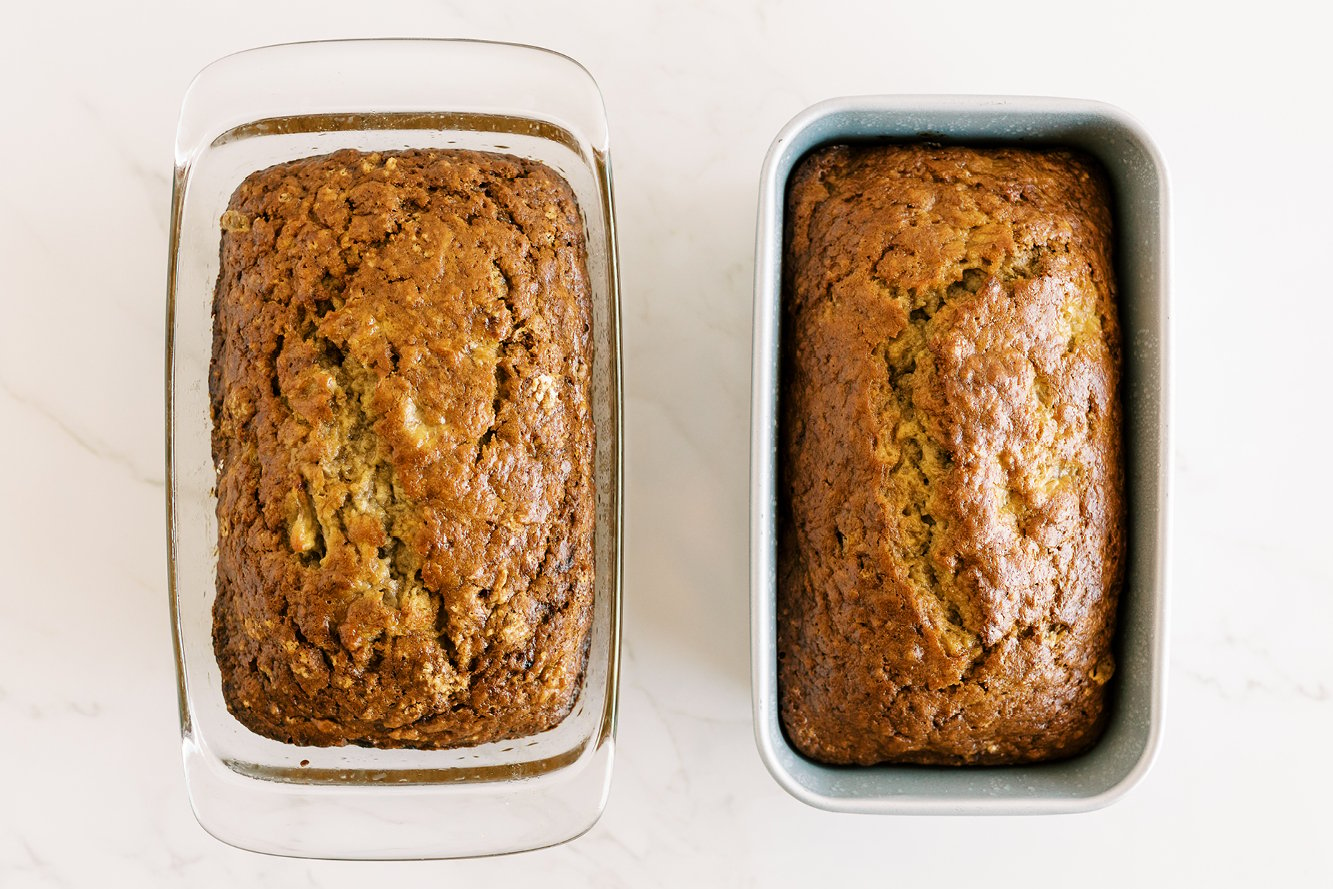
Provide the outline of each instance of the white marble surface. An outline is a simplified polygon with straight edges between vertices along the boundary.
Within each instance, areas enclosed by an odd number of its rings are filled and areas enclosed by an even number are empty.
[[[1222,6],[1136,2],[1093,8],[1071,3],[702,3],[350,3],[111,4],[67,0],[6,7],[0,79],[5,114],[0,149],[0,816],[0,886],[356,886],[401,883],[579,886],[1045,884],[1331,885],[1329,797],[1333,797],[1333,592],[1328,345],[1333,314],[1328,265],[1333,229],[1327,13],[1312,2]],[[179,758],[165,579],[162,347],[171,146],[178,104],[192,73],[217,56],[249,46],[300,39],[384,35],[469,36],[544,44],[580,58],[601,82],[611,122],[620,227],[627,372],[627,569],[620,753],[607,813],[590,834],[562,848],[486,861],[365,864],[277,860],[229,849],[202,833],[189,812]],[[978,92],[1067,95],[1113,101],[1138,116],[1158,141],[1173,175],[1176,348],[1176,529],[1167,740],[1153,773],[1121,803],[1092,815],[1033,818],[885,818],[823,814],[788,798],[761,768],[751,737],[747,664],[747,429],[752,246],[758,165],[774,132],[803,106],[831,95],[872,92]]]

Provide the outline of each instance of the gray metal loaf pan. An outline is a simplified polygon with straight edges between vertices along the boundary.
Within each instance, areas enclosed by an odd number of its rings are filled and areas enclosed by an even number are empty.
[[[1163,161],[1139,125],[1120,110],[1104,104],[1066,99],[952,96],[834,98],[803,111],[779,133],[764,162],[760,191],[755,282],[751,455],[751,569],[752,689],[757,746],[769,771],[789,793],[814,806],[835,811],[899,814],[1034,814],[1093,810],[1113,802],[1145,775],[1154,757],[1162,733],[1166,661],[1166,596],[1169,531],[1169,317],[1167,251],[1167,182]],[[856,140],[918,140],[969,143],[1056,145],[1080,148],[1097,157],[1108,169],[1115,193],[1116,257],[1124,351],[1123,383],[1128,511],[1128,566],[1119,612],[1116,673],[1108,730],[1092,751],[1067,761],[1029,766],[948,768],[915,766],[833,767],[806,760],[787,743],[779,718],[776,645],[776,541],[778,361],[785,189],[789,173],[802,157],[821,144]]]

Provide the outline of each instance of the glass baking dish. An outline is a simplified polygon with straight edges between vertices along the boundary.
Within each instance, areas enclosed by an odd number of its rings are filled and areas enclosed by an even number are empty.
[[[571,839],[589,829],[603,810],[610,779],[615,733],[621,573],[621,389],[618,284],[607,128],[601,94],[588,72],[563,55],[532,47],[458,40],[358,40],[281,45],[242,52],[209,65],[193,81],[183,103],[177,136],[168,282],[166,368],[169,573],[185,772],[190,800],[200,824],[216,838],[245,849],[290,856],[380,859],[487,855],[541,847]],[[595,606],[584,685],[572,711],[557,727],[534,736],[473,747],[436,751],[298,747],[269,740],[247,730],[225,709],[211,635],[217,536],[208,385],[213,290],[218,271],[220,218],[234,189],[249,173],[285,161],[347,148],[370,150],[435,147],[496,151],[541,160],[562,174],[572,186],[584,218],[593,299],[593,410],[596,435]]]

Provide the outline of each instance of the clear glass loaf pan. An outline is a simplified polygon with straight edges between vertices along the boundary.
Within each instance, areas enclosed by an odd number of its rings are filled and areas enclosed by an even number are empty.
[[[836,811],[896,814],[1028,814],[1082,811],[1103,807],[1121,796],[1147,772],[1161,739],[1166,677],[1166,634],[1169,534],[1169,316],[1167,250],[1167,182],[1164,164],[1144,130],[1119,109],[1100,103],[1061,99],[966,96],[875,96],[833,99],[805,109],[778,134],[764,162],[760,188],[754,305],[751,452],[751,565],[752,687],[756,740],[763,762],[782,787],[809,805]],[[1107,167],[1115,191],[1116,256],[1124,353],[1123,376],[1128,513],[1128,567],[1119,610],[1116,672],[1108,731],[1091,751],[1072,760],[1031,766],[951,768],[913,766],[833,767],[802,758],[787,741],[779,719],[776,642],[776,551],[778,372],[784,202],[788,175],[804,154],[825,143],[878,140],[1069,146],[1089,151]]]
[[[453,40],[366,40],[283,45],[242,52],[209,65],[193,81],[183,103],[177,136],[169,267],[166,365],[169,579],[176,648],[184,765],[190,799],[201,826],[226,843],[251,850],[291,856],[382,859],[485,855],[542,847],[575,837],[590,828],[603,810],[610,779],[615,734],[621,571],[621,378],[617,269],[607,126],[600,92],[587,71],[565,56],[532,47]],[[231,193],[247,174],[272,164],[349,147],[367,150],[444,147],[498,151],[542,160],[565,176],[577,197],[585,222],[594,305],[593,409],[596,432],[596,588],[590,652],[583,688],[573,710],[558,727],[531,737],[456,750],[428,751],[297,747],[253,735],[226,711],[212,646],[211,609],[215,593],[216,525],[208,392],[212,294],[218,270],[221,217]]]

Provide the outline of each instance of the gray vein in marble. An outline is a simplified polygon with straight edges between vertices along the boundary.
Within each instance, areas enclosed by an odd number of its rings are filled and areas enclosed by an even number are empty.
[[[675,788],[683,793],[687,806],[687,813],[691,818],[697,815],[702,801],[696,798],[691,791],[692,784],[689,771],[685,766],[687,758],[681,755],[682,745],[678,733],[681,727],[675,724],[667,717],[671,711],[664,707],[660,707],[649,695],[645,694],[655,712],[675,755],[676,768],[672,772],[671,779],[665,786],[669,788]]]
[[[1333,566],[1322,551],[1312,551],[1308,547],[1288,541],[1275,542],[1226,531],[1219,531],[1208,536],[1217,542],[1219,552],[1236,553],[1248,550],[1257,556],[1253,563],[1263,566],[1265,570],[1310,582],[1324,595],[1333,594]]]
[[[19,864],[17,870],[40,875],[48,883],[63,886],[73,886],[71,882],[56,869],[54,862],[39,854],[29,840],[25,837],[20,835],[17,840],[29,860],[26,864]]]
[[[1228,701],[1235,701],[1262,695],[1282,697],[1294,692],[1296,696],[1318,704],[1325,704],[1333,697],[1333,693],[1327,685],[1318,681],[1311,687],[1298,682],[1292,682],[1288,685],[1278,686],[1247,676],[1240,691],[1234,690],[1218,676],[1188,667],[1178,665],[1174,668],[1184,677],[1199,686],[1211,689],[1222,699]]]
[[[182,855],[170,847],[166,847],[167,859],[167,871],[182,878],[186,877],[186,871],[198,864],[205,861],[207,857],[202,852],[191,855]]]
[[[1264,695],[1282,698],[1294,695],[1313,703],[1324,704],[1333,699],[1333,690],[1328,682],[1318,678],[1304,679],[1295,676],[1278,664],[1267,649],[1253,645],[1247,645],[1228,635],[1222,643],[1231,648],[1243,647],[1256,659],[1272,670],[1275,680],[1266,681],[1253,675],[1244,676],[1234,681],[1228,681],[1226,677],[1183,662],[1177,657],[1172,658],[1173,669],[1196,684],[1214,690],[1221,699],[1230,701]]]
[[[672,402],[646,394],[640,393],[626,396],[626,400],[631,407],[637,402],[657,408],[657,412],[676,433],[680,440],[703,460],[694,462],[693,469],[716,472],[722,468],[715,465],[710,456],[694,438],[692,428],[678,417],[672,406]]]
[[[740,726],[749,726],[751,719],[748,709],[739,711],[736,717],[709,716],[695,713],[683,709],[672,707],[663,707],[661,712],[679,717],[683,719],[705,724],[720,728],[730,728]]]
[[[16,236],[27,242],[22,251],[16,250],[12,255],[24,257],[24,265],[34,267],[38,265],[32,262],[33,257],[28,248],[35,249],[46,261],[44,265],[54,268],[60,268],[67,260],[63,257],[58,257],[45,238],[41,237],[41,229],[28,225],[14,225],[6,227],[6,237]],[[0,217],[11,222],[27,219],[31,214],[4,195],[0,195]],[[13,298],[15,295],[12,290],[7,292],[6,296]],[[18,246],[10,243],[10,249]]]
[[[131,568],[116,560],[116,567],[119,571],[121,577],[125,579],[145,593],[155,596],[161,594],[165,591],[161,585],[149,582],[144,580],[134,573]]]
[[[596,832],[582,840],[571,843],[560,849],[566,856],[583,863],[580,875],[586,887],[603,886],[609,889],[617,889],[625,885],[621,870],[608,862],[600,850],[594,855],[593,846],[609,846],[622,852],[631,862],[640,863],[640,857],[609,830],[594,828]],[[646,884],[636,880],[636,886],[664,886],[660,880],[654,878],[651,883]]]
[[[167,237],[169,224],[171,177],[163,171],[141,161],[121,138],[111,123],[103,114],[100,109],[85,96],[79,95],[75,100],[104,137],[105,143],[139,182],[146,203],[163,239]]]
[[[127,456],[113,450],[105,443],[88,437],[81,433],[41,402],[18,392],[5,379],[0,379],[0,390],[14,402],[27,408],[46,420],[70,441],[95,458],[119,467],[134,481],[159,488],[165,488],[165,479],[146,474]]]
[[[666,739],[671,746],[673,766],[667,786],[678,785],[688,787],[689,781],[676,737],[671,731],[662,709],[647,686],[637,680],[639,671],[631,644],[625,643],[622,646],[622,658],[624,665],[620,673],[621,693],[628,689],[639,693],[640,698],[651,712],[656,720],[663,728]]]
[[[66,704],[67,709],[77,715],[90,718],[95,718],[101,715],[102,709],[100,704],[96,701],[85,703],[71,701]]]

